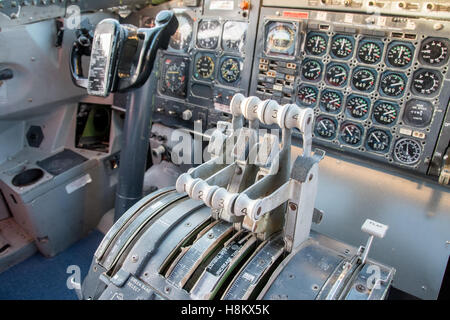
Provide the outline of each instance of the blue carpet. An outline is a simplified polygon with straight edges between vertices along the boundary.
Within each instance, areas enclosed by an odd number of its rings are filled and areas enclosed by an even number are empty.
[[[90,233],[87,237],[82,239],[63,252],[52,258],[46,258],[38,253],[21,263],[7,270],[0,274],[0,299],[29,300],[68,300],[77,299],[75,291],[67,288],[66,282],[71,273],[66,273],[68,266],[73,265],[79,266],[81,271],[82,279],[86,276],[92,260],[94,252],[103,238],[103,234],[96,230]]]

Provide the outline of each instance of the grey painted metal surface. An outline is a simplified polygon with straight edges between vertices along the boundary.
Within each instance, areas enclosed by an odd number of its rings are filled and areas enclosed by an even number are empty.
[[[316,231],[354,246],[364,245],[368,236],[360,231],[362,223],[369,218],[390,226],[384,239],[375,239],[369,257],[391,266],[397,270],[393,284],[397,288],[423,299],[437,299],[450,251],[450,247],[447,242],[450,236],[450,194],[449,190],[434,183],[427,183],[420,179],[403,177],[393,173],[382,171],[361,163],[353,163],[345,159],[328,155],[320,162],[318,194],[316,207],[324,211],[324,216],[321,224],[311,226]]]

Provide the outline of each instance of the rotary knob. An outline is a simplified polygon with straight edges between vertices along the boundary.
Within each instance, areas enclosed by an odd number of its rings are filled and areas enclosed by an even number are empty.
[[[192,111],[188,109],[186,109],[186,110],[182,112],[182,119],[186,121],[190,120],[192,117]]]

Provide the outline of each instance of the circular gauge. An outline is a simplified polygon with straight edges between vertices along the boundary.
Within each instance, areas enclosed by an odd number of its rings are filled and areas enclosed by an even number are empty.
[[[395,143],[394,150],[394,158],[398,161],[402,163],[410,165],[415,163],[419,160],[422,150],[419,142],[411,139],[404,138],[399,140]]]
[[[391,138],[389,134],[386,132],[382,130],[377,129],[369,132],[368,136],[366,141],[368,149],[369,149],[376,152],[387,152],[389,148]]]
[[[360,46],[358,52],[358,57],[360,61],[369,64],[374,64],[380,61],[382,53],[382,49],[381,45],[375,42],[369,41],[367,42],[363,42]]]
[[[165,68],[163,85],[163,91],[179,96],[185,96],[186,78],[186,72],[187,66],[184,61],[178,61],[175,59],[170,58],[166,58],[164,62]]]
[[[332,139],[335,137],[336,133],[336,123],[333,119],[326,117],[319,117],[316,119],[315,126],[315,134],[319,136],[326,139]]]
[[[363,118],[367,116],[369,110],[370,100],[366,98],[359,96],[350,96],[348,100],[347,98],[346,104],[346,108],[348,112],[352,117],[357,118]]]
[[[293,24],[289,23],[276,22],[272,22],[267,26],[266,33],[266,54],[285,55],[293,55],[295,48],[295,29]]]
[[[373,116],[374,120],[380,124],[385,125],[390,125],[396,122],[398,115],[398,108],[395,104],[387,102],[378,102],[374,105],[373,112]]]
[[[193,25],[193,21],[191,17],[185,13],[176,14],[179,25],[177,31],[171,37],[169,43],[169,47],[175,50],[181,50],[186,52],[190,45],[192,39]]]
[[[428,64],[437,66],[442,65],[447,61],[449,56],[448,51],[448,45],[446,41],[438,39],[427,39],[422,45],[421,49],[419,53],[421,60]]]
[[[355,70],[352,77],[352,83],[355,88],[361,91],[367,91],[365,92],[371,91],[374,87],[376,79],[376,72],[370,69],[364,68],[358,68],[360,69],[355,69]]]
[[[217,47],[221,30],[220,23],[216,20],[202,20],[199,24],[198,28],[197,39],[197,43],[198,47],[206,49],[214,49]]]
[[[237,59],[233,58],[226,58],[222,63],[220,68],[221,76],[224,81],[228,83],[232,83],[237,81],[240,77],[240,63]]]
[[[227,51],[238,52],[242,52],[245,44],[246,36],[248,25],[246,22],[228,21],[224,23],[222,39],[222,48]]]
[[[318,61],[314,60],[308,60],[307,62],[303,64],[302,69],[302,74],[305,79],[310,80],[317,80],[320,76],[322,72],[322,66]]]
[[[425,95],[429,95],[433,94],[438,91],[441,84],[441,77],[439,71],[427,70],[423,69],[418,71],[414,74],[412,84],[412,88],[415,93]]]
[[[314,87],[308,86],[304,86],[299,89],[298,93],[298,97],[299,103],[305,106],[313,106],[317,102],[318,92]]]
[[[213,74],[215,65],[213,58],[208,55],[201,55],[201,56],[197,58],[195,65],[195,71],[194,75],[196,78],[207,79],[212,79]]]
[[[390,65],[394,67],[398,67],[400,68],[405,67],[411,64],[412,61],[413,51],[410,47],[404,44],[397,44],[390,47],[389,48],[387,54],[387,60]]]
[[[345,143],[353,146],[358,145],[361,141],[362,135],[363,133],[361,127],[355,124],[351,123],[347,123],[342,126],[341,127],[339,135],[341,140]]]
[[[328,84],[335,86],[341,86],[345,84],[347,80],[348,76],[348,72],[346,68],[344,66],[335,64],[327,67],[326,73],[325,75],[325,79]]]
[[[327,45],[327,41],[326,36],[319,34],[313,34],[315,33],[308,35],[305,46],[308,53],[314,55],[321,55],[326,52]]]
[[[406,85],[406,81],[404,77],[399,74],[395,73],[386,73],[381,77],[380,84],[380,91],[386,95],[389,96],[396,97],[401,96],[404,92]]]
[[[326,90],[324,92],[323,90],[320,100],[319,105],[321,109],[327,112],[333,113],[337,113],[340,111],[342,104],[342,96],[338,93],[334,91]]]
[[[428,102],[415,99],[413,99],[407,102],[404,110],[403,119],[406,124],[417,127],[425,127],[429,125],[431,121],[433,113],[433,108],[432,104]]]
[[[331,45],[331,52],[334,57],[344,59],[349,57],[352,53],[353,49],[353,45],[352,41],[348,38],[343,36],[338,36],[333,39],[333,41]]]

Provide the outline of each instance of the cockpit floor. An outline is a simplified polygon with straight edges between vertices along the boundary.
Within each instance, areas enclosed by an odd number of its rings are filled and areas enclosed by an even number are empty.
[[[81,273],[81,280],[86,276],[92,260],[93,255],[104,236],[101,232],[94,230],[86,237],[82,239],[63,252],[52,258],[46,258],[39,253],[16,265],[0,274],[0,299],[27,300],[72,300],[77,299],[75,291],[68,288],[67,283],[67,279],[74,274],[75,267],[67,268],[70,266],[78,266]]]

